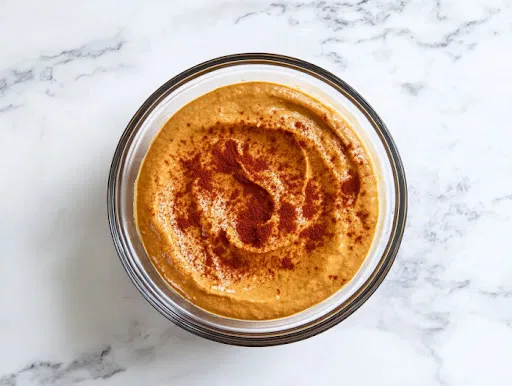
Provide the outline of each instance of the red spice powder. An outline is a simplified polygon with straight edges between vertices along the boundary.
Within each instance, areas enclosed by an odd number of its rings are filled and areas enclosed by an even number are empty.
[[[306,186],[305,193],[305,200],[304,204],[302,208],[303,214],[305,218],[310,219],[314,216],[317,211],[316,204],[315,206],[315,201],[319,199],[319,194],[314,184],[313,180],[309,180]]]
[[[207,190],[212,190],[212,172],[201,167],[200,159],[200,155],[196,154],[195,156],[189,159],[179,159],[182,165],[189,177],[193,180],[198,180],[198,184],[202,189]]]
[[[194,203],[189,206],[188,211],[188,220],[189,226],[200,226],[200,213],[197,207]]]
[[[345,144],[340,140],[335,142],[337,144],[339,151],[340,149],[341,154],[346,155],[347,151],[347,148]]]
[[[321,241],[325,235],[326,233],[326,225],[323,223],[317,223],[307,228],[300,233],[300,237],[302,238],[306,238],[313,241]]]
[[[326,235],[326,231],[327,227],[324,223],[317,223],[307,228],[301,232],[299,236],[304,239],[308,240],[305,246],[307,252],[310,252],[321,244],[325,235]]]
[[[303,182],[302,178],[300,174],[296,174],[288,173],[290,174],[285,174],[283,177],[284,182],[287,184],[289,189],[294,190],[301,188]]]
[[[249,181],[243,184],[243,189],[245,196],[247,200],[247,209],[246,213],[252,221],[255,221],[263,223],[271,218],[274,207],[271,195],[264,189],[258,185],[257,185]]]
[[[204,170],[200,169],[195,173],[195,176],[198,180],[198,185],[204,190],[208,190],[212,189],[212,172],[208,170]]]
[[[270,224],[266,224],[262,226],[257,228],[256,235],[256,241],[255,246],[260,246],[269,239],[270,236],[272,231],[272,225]]]
[[[215,269],[215,265],[213,257],[209,254],[207,253],[204,260],[203,265],[204,263],[204,273],[209,276],[215,279],[217,278],[217,273]]]
[[[306,252],[311,252],[317,247],[317,243],[310,241],[308,241],[305,246]]]
[[[218,235],[215,241],[223,245],[229,245],[229,241],[227,237],[227,234],[225,230],[221,230]]]
[[[248,270],[249,266],[248,261],[240,254],[236,252],[232,252],[230,256],[219,259],[220,264],[225,272],[229,272],[233,276],[237,277],[237,276],[242,274]]]
[[[211,149],[212,164],[202,167],[201,162],[201,154],[189,155],[187,159],[180,160],[189,181],[184,192],[177,193],[183,196],[190,191],[193,181],[201,188],[216,194],[213,183],[214,173],[231,174],[240,185],[226,196],[231,200],[239,199],[244,205],[235,218],[235,230],[243,243],[259,248],[269,241],[273,230],[273,223],[266,223],[272,216],[274,209],[274,203],[270,194],[257,183],[258,173],[268,169],[271,165],[281,172],[280,175],[290,189],[296,189],[290,194],[300,194],[304,183],[303,177],[298,170],[289,167],[287,163],[272,164],[262,157],[269,157],[269,153],[261,154],[250,154],[250,150],[255,148],[247,142],[240,147],[235,140],[222,137],[221,132],[226,132],[234,127],[224,127],[217,125],[215,131],[221,138]],[[263,264],[263,272],[268,271],[269,275],[274,275],[274,269],[293,270],[296,266],[288,256],[280,260],[260,262],[256,259],[251,259],[251,253],[245,254],[233,249],[230,245],[225,230],[212,239],[214,247],[203,263],[211,270],[210,274],[215,274],[215,264],[218,264],[223,272],[233,279],[239,278],[250,273],[254,264]],[[306,219],[311,220],[319,209],[321,199],[323,208],[327,203],[328,198],[321,193],[313,180],[308,180],[305,189],[305,200],[301,211]],[[277,214],[279,216],[278,229],[283,234],[297,232],[297,207],[285,200],[280,204]],[[305,247],[308,252],[320,246],[327,234],[327,224],[318,222],[302,231],[299,236],[305,241]],[[193,226],[201,226],[201,213],[196,203],[187,204],[188,196],[185,203],[182,207],[185,213],[177,217],[178,227],[183,230]],[[357,173],[351,171],[341,186],[341,192],[345,195],[354,195],[359,192],[360,182]],[[297,144],[290,132],[286,133],[284,139],[289,137],[290,143]],[[300,141],[300,146],[307,146],[306,142]],[[273,145],[272,149],[277,153],[277,148]],[[298,127],[304,127],[297,121]],[[208,132],[214,133],[211,127]],[[295,158],[287,160],[295,162]],[[210,237],[205,232],[204,237]]]
[[[250,171],[254,173],[257,173],[268,169],[269,167],[268,163],[264,160],[260,158],[256,158],[249,154],[249,139],[243,146],[243,154],[238,154],[236,158],[241,163]]]
[[[360,182],[359,175],[355,172],[351,170],[348,172],[348,176],[342,183],[341,188],[342,192],[346,195],[356,195],[359,193],[360,187]]]
[[[190,222],[186,218],[182,217],[178,217],[176,221],[177,221],[177,224],[180,230],[184,231],[186,229],[190,226]]]
[[[260,247],[267,241],[271,234],[271,224],[261,225],[250,220],[243,219],[243,216],[240,216],[237,222],[236,228],[240,238],[243,243],[249,244],[256,247]]]
[[[213,251],[216,255],[221,256],[219,255],[224,255],[226,253],[226,249],[221,246],[216,246],[218,247],[213,248]]]
[[[293,270],[295,266],[290,258],[287,256],[281,260],[281,268],[288,270]]]
[[[256,159],[249,155],[245,155],[242,159],[242,163],[251,171],[257,173],[268,169],[269,167],[268,163],[262,159]]]
[[[239,196],[240,192],[238,189],[234,191],[233,191],[231,195],[230,196],[230,200],[234,200]]]
[[[282,172],[284,169],[289,168],[289,164],[285,162],[281,163],[278,167],[278,171]]]
[[[272,229],[271,224],[264,223],[271,218],[274,207],[270,194],[257,185],[248,181],[242,185],[247,199],[247,203],[246,210],[242,211],[237,218],[236,228],[242,242],[258,247],[268,240],[271,234]]]
[[[334,209],[335,205],[335,201],[336,199],[335,195],[325,191],[323,192],[322,203],[323,207],[325,211],[331,210]]]
[[[368,219],[369,215],[369,213],[361,210],[356,212],[356,216],[358,217],[364,222]]]
[[[284,201],[282,203],[278,213],[280,219],[279,224],[279,228],[278,226],[279,231],[286,233],[291,233],[296,231],[297,227],[296,220],[297,214],[294,206],[288,202]]]
[[[237,160],[238,152],[236,142],[232,140],[229,140],[224,143],[224,150],[221,150],[221,146],[219,142],[213,148],[212,152],[217,169],[217,171],[225,173],[232,173],[239,170],[239,166]]]

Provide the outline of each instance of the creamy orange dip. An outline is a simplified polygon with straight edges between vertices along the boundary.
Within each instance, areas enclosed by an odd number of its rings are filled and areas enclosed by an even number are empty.
[[[368,153],[347,122],[335,111],[308,95],[283,85],[259,82],[235,84],[215,90],[189,103],[171,117],[153,141],[142,164],[136,185],[135,213],[139,233],[148,255],[157,269],[170,286],[199,307],[220,315],[240,319],[260,320],[284,317],[311,307],[335,293],[353,277],[366,257],[374,236],[379,207],[376,179]]]

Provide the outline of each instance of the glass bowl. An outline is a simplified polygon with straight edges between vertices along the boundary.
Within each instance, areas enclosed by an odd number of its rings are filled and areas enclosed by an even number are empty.
[[[407,188],[403,166],[397,149],[386,127],[375,111],[353,88],[331,73],[317,66],[301,60],[274,54],[252,53],[226,56],[205,62],[187,70],[168,81],[151,95],[139,109],[129,123],[120,140],[113,159],[108,184],[108,217],[113,240],[121,261],[129,276],[143,296],[162,314],[180,327],[205,338],[224,343],[247,346],[266,346],[289,343],[308,338],[328,329],[345,319],[361,306],[374,292],[383,280],[390,268],[398,251],[405,225],[407,208]],[[380,213],[373,244],[366,259],[352,280],[329,298],[314,306],[294,315],[274,320],[257,321],[233,319],[213,314],[198,307],[184,298],[166,283],[152,264],[146,253],[138,234],[134,217],[134,185],[143,159],[153,139],[169,118],[183,106],[202,95],[222,86],[249,81],[263,81],[283,84],[300,90],[331,106],[342,114],[365,145],[372,159],[377,176],[380,201]]]

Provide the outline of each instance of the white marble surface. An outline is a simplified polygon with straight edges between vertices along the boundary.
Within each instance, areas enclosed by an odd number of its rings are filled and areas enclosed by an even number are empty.
[[[304,384],[389,385],[512,385],[512,379],[512,144],[510,117],[512,97],[512,4],[511,0],[366,0],[286,2],[248,1],[92,1],[88,2],[3,0],[0,4],[0,237],[2,247],[0,277],[0,385],[195,385],[300,385]],[[405,162],[410,192],[409,220],[402,247],[391,273],[373,297],[355,314],[336,328],[306,341],[282,347],[254,349],[225,346],[196,337],[169,323],[144,301],[129,280],[116,256],[109,234],[106,215],[106,179],[115,146],[131,115],[151,92],[169,78],[192,65],[223,54],[251,51],[275,52],[300,57],[332,70],[362,93],[388,124]]]

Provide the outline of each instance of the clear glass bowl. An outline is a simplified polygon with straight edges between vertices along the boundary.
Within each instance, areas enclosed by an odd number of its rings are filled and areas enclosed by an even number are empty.
[[[373,108],[350,86],[328,71],[299,59],[270,54],[256,53],[232,55],[211,60],[187,70],[170,80],[153,93],[139,109],[129,123],[120,140],[113,159],[108,184],[108,211],[110,227],[115,246],[126,271],[143,296],[163,315],[181,327],[200,336],[223,343],[248,346],[265,346],[289,343],[313,336],[335,325],[353,313],[373,294],[388,272],[398,251],[405,225],[407,208],[407,188],[403,166],[399,154],[388,130]],[[152,140],[169,118],[183,106],[200,96],[222,86],[246,81],[264,81],[278,83],[296,88],[331,106],[342,114],[365,144],[373,160],[375,171],[378,177],[380,200],[380,214],[373,245],[365,261],[353,279],[335,294],[322,302],[297,314],[276,320],[262,321],[238,320],[215,315],[196,306],[181,296],[163,280],[148,258],[137,232],[134,216],[134,185],[143,159]]]

